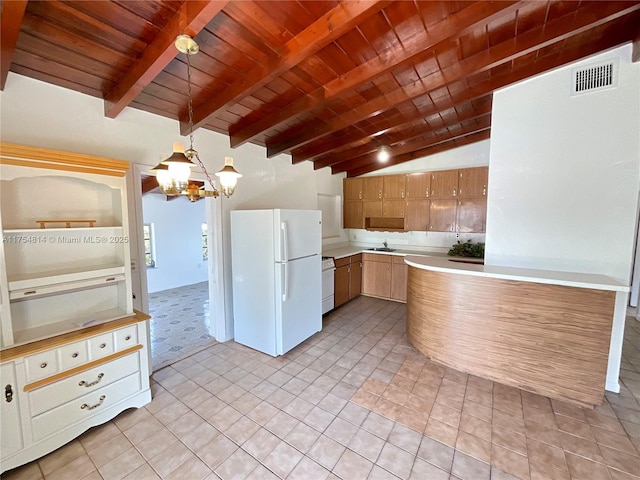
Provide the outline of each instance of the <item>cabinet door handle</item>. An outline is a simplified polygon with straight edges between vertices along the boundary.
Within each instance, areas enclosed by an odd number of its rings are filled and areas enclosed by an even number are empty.
[[[359,192],[358,195],[358,199],[362,199],[362,192]]]
[[[99,345],[99,349],[100,348],[102,349],[106,347],[106,343],[103,343]]]
[[[405,198],[405,193],[403,190],[401,193],[401,198]]]
[[[486,196],[487,190],[487,189],[486,185],[483,185],[482,195],[485,196]]]
[[[428,197],[429,197],[429,188],[427,188],[425,192],[425,196]]]
[[[5,387],[5,400],[8,404],[9,403],[12,401],[13,397],[13,393],[12,386],[11,384],[7,384]]]
[[[23,293],[24,296],[36,294],[38,292],[35,290],[31,290],[33,291],[28,291]]]
[[[382,191],[379,191],[378,194],[378,198],[381,199],[382,197]]]
[[[114,281],[117,279],[114,277],[110,277],[105,279],[106,282]]]
[[[454,188],[452,192],[452,196],[454,196],[455,198],[456,194],[456,189]]]
[[[44,362],[40,364],[40,368],[44,369],[45,368],[46,368],[48,364],[46,363],[48,362]]]
[[[101,397],[100,395],[99,401],[97,404],[90,406],[87,404],[86,403],[82,404],[80,408],[83,409],[92,410],[101,406],[104,401],[106,397],[106,395],[102,395]]]
[[[94,386],[98,384],[104,376],[104,373],[100,373],[95,381],[92,382],[80,381],[78,385],[81,387],[83,386],[88,388]]]

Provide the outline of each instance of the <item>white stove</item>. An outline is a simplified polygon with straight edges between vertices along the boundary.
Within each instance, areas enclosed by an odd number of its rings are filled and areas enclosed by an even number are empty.
[[[334,308],[334,279],[335,263],[333,257],[322,257],[322,314],[325,314]]]

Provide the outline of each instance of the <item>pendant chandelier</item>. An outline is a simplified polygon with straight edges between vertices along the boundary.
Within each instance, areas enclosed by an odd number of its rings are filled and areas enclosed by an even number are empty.
[[[161,162],[150,171],[155,174],[161,191],[168,196],[184,195],[193,203],[201,197],[218,197],[219,193],[193,145],[193,112],[191,86],[191,67],[190,56],[196,54],[199,50],[198,44],[188,35],[180,35],[176,38],[175,45],[178,50],[186,55],[187,63],[188,104],[189,149],[185,150],[181,142],[173,142],[173,154]],[[227,198],[233,194],[237,181],[242,175],[233,168],[233,157],[225,157],[225,166],[214,174],[218,177],[220,184],[220,190]],[[197,165],[193,163],[194,158],[213,190],[200,189],[196,184],[189,181],[192,168]]]

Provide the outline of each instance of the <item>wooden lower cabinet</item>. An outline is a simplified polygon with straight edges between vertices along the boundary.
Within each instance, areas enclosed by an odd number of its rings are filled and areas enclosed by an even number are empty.
[[[407,298],[407,287],[408,265],[404,261],[404,257],[398,256],[392,256],[391,281],[391,299],[406,302]]]
[[[405,302],[407,297],[407,279],[408,267],[404,262],[404,256],[380,254],[365,254],[363,256],[363,282],[362,293],[368,295]]]
[[[362,270],[363,272],[362,254],[350,256],[351,261],[350,265],[349,288],[349,300],[350,300],[358,296],[362,293]]]
[[[349,300],[349,259],[347,258],[335,260],[336,267],[334,275],[334,308],[341,306]]]
[[[338,307],[350,300],[361,294],[362,276],[362,254],[355,255],[335,260],[336,268],[334,278],[334,308]]]

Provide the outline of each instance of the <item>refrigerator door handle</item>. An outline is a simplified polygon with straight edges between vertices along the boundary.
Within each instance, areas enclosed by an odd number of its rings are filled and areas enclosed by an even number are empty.
[[[288,278],[289,274],[289,266],[288,262],[285,262],[281,264],[283,268],[284,272],[283,273],[283,280],[284,284],[283,288],[282,301],[286,302],[288,298],[288,294],[289,280]]]
[[[283,262],[288,262],[289,258],[288,251],[288,230],[287,223],[285,222],[281,222],[282,237],[283,251]]]

